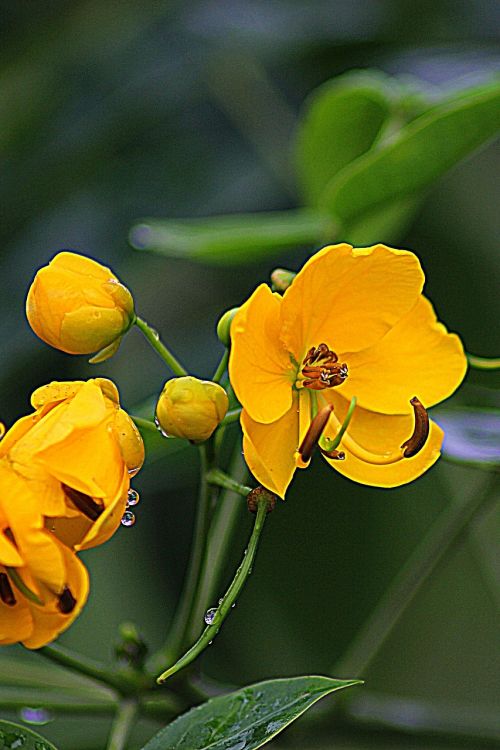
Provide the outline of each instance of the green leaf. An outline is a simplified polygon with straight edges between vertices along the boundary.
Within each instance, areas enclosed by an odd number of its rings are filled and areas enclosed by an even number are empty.
[[[346,167],[330,181],[321,200],[321,205],[329,211],[347,231],[369,213],[410,197],[417,197],[436,180],[460,160],[485,143],[497,133],[500,120],[500,86],[496,83],[460,93],[454,98],[434,107],[401,129],[394,139],[370,151]]]
[[[319,676],[301,677],[272,680],[251,685],[224,696],[214,698],[182,715],[162,730],[146,744],[143,750],[218,750],[253,750],[267,743],[321,698],[336,690],[362,683],[358,680],[340,680]]]
[[[295,161],[299,187],[307,203],[312,205],[317,204],[330,179],[352,161],[370,149],[380,133],[391,112],[391,99],[386,76],[375,71],[357,71],[339,77],[320,86],[305,103],[305,111],[299,123],[295,145]]]
[[[331,239],[333,234],[333,223],[330,217],[324,213],[306,209],[299,209],[280,212],[265,212],[180,220],[168,219],[146,219],[132,228],[130,235],[130,243],[135,249],[155,252],[171,257],[180,257],[223,265],[257,261],[271,253],[299,245],[317,243],[321,237]]]
[[[54,745],[50,743],[40,735],[19,725],[6,721],[0,720],[0,750],[34,750],[57,750]]]

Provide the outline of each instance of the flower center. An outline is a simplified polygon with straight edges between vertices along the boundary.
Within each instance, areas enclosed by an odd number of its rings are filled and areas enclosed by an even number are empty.
[[[336,353],[328,348],[324,342],[315,347],[311,347],[303,361],[301,373],[304,378],[302,382],[302,387],[308,388],[314,390],[321,390],[341,385],[348,376],[348,368],[346,363],[338,363],[338,357]]]

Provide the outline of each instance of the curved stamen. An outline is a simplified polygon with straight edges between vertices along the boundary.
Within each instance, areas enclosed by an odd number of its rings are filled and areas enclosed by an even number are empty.
[[[102,513],[104,509],[102,505],[100,505],[90,496],[84,493],[66,485],[63,482],[62,489],[67,497],[80,512],[92,521],[96,521]]]
[[[311,458],[314,451],[325,428],[333,409],[333,405],[328,405],[320,410],[313,419],[299,447],[298,452],[303,462],[307,463]]]
[[[417,397],[413,397],[410,402],[414,409],[415,423],[414,431],[412,435],[401,447],[401,449],[381,454],[374,453],[364,448],[347,432],[342,436],[342,444],[347,450],[360,460],[373,465],[388,465],[396,463],[404,459],[413,457],[425,446],[429,432],[429,421],[427,413],[425,409]],[[335,414],[332,418],[336,419]]]
[[[19,591],[22,595],[34,603],[40,606],[44,606],[44,603],[24,582],[20,575],[14,567],[4,566],[10,579],[14,585]]]

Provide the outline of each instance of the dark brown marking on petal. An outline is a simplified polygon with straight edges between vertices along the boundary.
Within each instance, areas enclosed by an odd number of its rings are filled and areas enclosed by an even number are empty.
[[[90,496],[66,485],[62,484],[63,491],[71,502],[76,506],[76,508],[92,521],[96,521],[102,513],[104,509],[102,505],[99,504]]]
[[[414,416],[415,422],[414,431],[411,437],[401,445],[404,457],[409,458],[414,456],[423,449],[429,434],[429,418],[425,408],[415,395],[410,401],[414,411]]]
[[[17,549],[17,543],[16,543],[14,535],[10,527],[8,527],[3,530],[4,535]]]
[[[71,613],[75,607],[77,602],[68,586],[65,586],[62,592],[58,598],[58,608],[61,613],[65,615]]]
[[[333,410],[333,405],[328,405],[320,410],[311,423],[298,450],[301,457],[304,462],[309,461],[328,422],[330,415]]]
[[[5,605],[10,606],[15,606],[17,602],[8,577],[6,573],[0,573],[0,598]]]

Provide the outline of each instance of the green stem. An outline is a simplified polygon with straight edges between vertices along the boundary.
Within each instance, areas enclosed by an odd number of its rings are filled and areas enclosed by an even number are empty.
[[[130,681],[121,676],[114,673],[101,663],[80,654],[76,654],[64,647],[52,644],[38,649],[36,653],[40,654],[50,660],[62,666],[85,675],[109,686],[120,692],[130,692],[131,688]]]
[[[363,625],[345,653],[332,669],[335,674],[349,673],[362,674],[378,653],[395,626],[424,583],[439,565],[462,540],[471,521],[494,500],[492,490],[496,480],[495,476],[492,481],[486,481],[486,489],[482,492],[474,491],[466,502],[458,506],[453,502],[443,511],[386,590],[368,619]]]
[[[227,367],[229,355],[229,350],[226,348],[217,367],[212,378],[213,382],[219,383],[225,372]]]
[[[176,376],[184,376],[188,374],[184,368],[169,350],[161,341],[157,332],[147,324],[147,322],[137,316],[134,322],[151,345]]]
[[[182,649],[195,600],[196,590],[201,573],[208,527],[210,504],[210,487],[206,479],[208,468],[207,444],[205,443],[199,446],[200,456],[200,486],[197,513],[195,521],[191,551],[191,555],[180,601],[165,644],[152,658],[149,667],[152,673],[156,673],[165,662],[177,658]]]
[[[12,582],[15,586],[27,599],[40,606],[43,606],[44,603],[40,599],[24,582],[15,567],[5,566],[5,569]]]
[[[355,395],[351,400],[346,416],[336,436],[332,439],[327,441],[327,446],[328,450],[334,450],[338,448],[347,429],[351,420],[357,401]]]
[[[230,611],[251,571],[267,513],[267,498],[259,503],[252,533],[242,561],[226,593],[221,600],[217,608],[213,614],[213,618],[204,630],[198,640],[181,658],[158,677],[157,682],[161,684],[174,674],[188,665],[197,658],[200,653],[212,642]]]
[[[500,358],[487,358],[481,357],[467,353],[467,359],[469,364],[472,368],[486,370],[495,370],[500,369]]]
[[[239,494],[225,488],[220,495],[212,518],[207,542],[200,580],[195,594],[195,605],[191,614],[191,623],[188,635],[191,641],[195,639],[205,612],[210,603],[214,598],[221,584],[221,576],[227,562],[228,552],[236,525],[241,518],[243,507]],[[229,473],[237,483],[243,483],[248,476],[248,471],[241,454],[241,444],[238,440],[229,469]]]
[[[137,700],[128,698],[122,701],[118,709],[111,731],[107,747],[107,750],[124,750],[131,732],[138,713],[138,707]]]
[[[137,427],[141,430],[157,433],[158,429],[153,421],[143,418],[136,416],[131,415],[132,420],[133,420]]]
[[[221,470],[217,468],[214,468],[207,473],[206,478],[209,484],[215,485],[229,490],[245,497],[252,491],[252,488],[241,484]]]
[[[228,411],[219,426],[225,426],[229,424],[233,423],[239,420],[242,411],[241,407]]]

